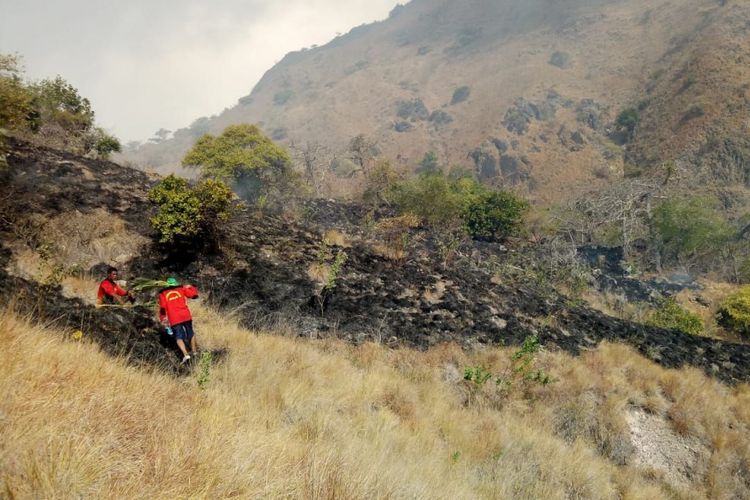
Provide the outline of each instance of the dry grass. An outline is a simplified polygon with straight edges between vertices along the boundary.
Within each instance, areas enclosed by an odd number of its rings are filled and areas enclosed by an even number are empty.
[[[48,219],[33,216],[24,222],[25,234],[17,239],[11,271],[21,276],[43,281],[52,267],[59,267],[68,270],[78,268],[86,269],[100,263],[112,265],[123,264],[139,253],[148,242],[147,238],[128,230],[125,221],[101,208],[88,213],[70,212]]]
[[[330,340],[312,342],[244,331],[218,313],[196,306],[197,333],[206,345],[230,347],[229,358],[213,368],[205,390],[199,390],[194,376],[179,380],[161,374],[131,368],[100,353],[94,345],[69,340],[7,313],[0,315],[0,420],[4,432],[0,445],[0,483],[4,496],[17,498],[86,497],[180,498],[184,497],[323,498],[573,498],[746,497],[750,488],[748,433],[750,421],[750,387],[731,389],[707,378],[695,370],[667,371],[619,345],[605,345],[578,358],[552,353],[540,353],[537,363],[560,380],[547,386],[519,382],[509,387],[489,382],[480,386],[462,379],[465,367],[482,366],[494,374],[508,372],[511,350],[493,349],[469,353],[448,344],[423,353],[368,344],[358,347]],[[688,489],[669,485],[661,472],[622,464],[632,463],[625,412],[634,405],[668,419],[675,431],[699,440],[711,451]]]

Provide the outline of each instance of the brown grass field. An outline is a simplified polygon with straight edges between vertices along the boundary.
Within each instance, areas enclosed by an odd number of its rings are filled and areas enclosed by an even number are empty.
[[[203,389],[198,387],[199,368],[193,376],[177,379],[159,372],[132,368],[99,352],[95,345],[54,328],[40,326],[6,311],[0,314],[0,497],[11,498],[554,498],[747,498],[750,491],[750,386],[729,388],[693,369],[664,370],[621,345],[605,344],[576,358],[546,351],[536,355],[535,364],[557,380],[547,385],[521,380],[510,371],[512,349],[492,348],[470,353],[448,344],[425,352],[389,349],[373,343],[355,347],[337,340],[301,340],[289,332],[264,333],[245,331],[228,318],[198,304],[195,323],[201,341],[208,347],[229,347],[229,357],[212,367]],[[494,376],[482,385],[462,378],[466,367],[483,367]],[[515,380],[510,386],[493,381],[498,374]]]

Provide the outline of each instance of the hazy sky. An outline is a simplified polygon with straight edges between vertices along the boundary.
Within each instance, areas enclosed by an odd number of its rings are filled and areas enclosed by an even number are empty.
[[[0,53],[19,52],[23,57],[27,77],[34,79],[61,75],[92,101],[98,123],[125,141],[149,138],[160,126],[171,130],[189,125],[196,117],[218,113],[249,93],[262,74],[287,53],[309,45],[327,43],[339,32],[343,33],[360,24],[386,18],[392,7],[406,0],[156,0],[0,0]]]

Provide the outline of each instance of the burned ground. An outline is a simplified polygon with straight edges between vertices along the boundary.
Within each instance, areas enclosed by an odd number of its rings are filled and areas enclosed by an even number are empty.
[[[131,275],[156,278],[174,274],[199,286],[212,304],[239,317],[247,326],[263,326],[281,321],[289,323],[302,335],[313,337],[337,336],[353,342],[378,341],[393,346],[427,348],[440,342],[456,342],[465,347],[480,345],[516,345],[535,333],[548,348],[576,353],[593,348],[602,340],[628,343],[655,361],[669,367],[696,366],[728,383],[750,380],[750,346],[694,336],[620,320],[572,302],[550,289],[529,283],[497,279],[480,264],[490,254],[501,261],[515,251],[499,246],[483,246],[473,258],[458,259],[449,266],[437,262],[428,246],[429,238],[416,241],[405,259],[391,259],[378,254],[366,238],[355,238],[344,246],[323,243],[325,230],[361,221],[365,213],[359,208],[337,206],[328,211],[326,201],[315,208],[322,213],[312,218],[319,223],[296,222],[250,210],[240,211],[228,227],[222,255],[203,255],[189,262],[170,260],[157,245],[132,261],[125,271]],[[118,214],[139,233],[152,238],[147,221],[150,208],[145,194],[154,181],[144,174],[111,163],[77,158],[70,155],[19,145],[9,159],[10,166],[2,179],[4,192],[17,193],[16,210],[54,216],[72,209],[83,211],[104,207]],[[162,356],[166,348],[150,311],[135,309],[98,310],[72,299],[65,299],[56,291],[41,295],[39,286],[2,273],[4,289],[43,301],[43,320],[57,319],[96,338],[107,353],[126,354],[134,363],[151,364],[165,362],[175,370],[177,355]],[[321,293],[322,285],[307,274],[310,267],[329,263],[341,251],[348,257],[332,287]],[[349,222],[337,224],[329,220],[332,212]]]

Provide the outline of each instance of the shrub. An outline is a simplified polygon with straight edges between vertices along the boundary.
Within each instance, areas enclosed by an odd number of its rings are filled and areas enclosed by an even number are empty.
[[[470,93],[470,87],[466,86],[463,86],[456,88],[452,96],[451,105],[455,105],[464,101],[469,97]]]
[[[0,129],[15,130],[29,127],[31,116],[33,95],[23,83],[21,77],[20,62],[18,56],[12,55],[0,54]]]
[[[231,202],[233,197],[231,190],[221,181],[205,180],[193,187],[184,179],[171,175],[164,179],[149,192],[149,199],[158,206],[158,213],[150,219],[152,225],[159,235],[159,242],[169,244],[182,243],[201,246],[205,244],[212,245],[217,243],[219,238],[219,226],[221,222],[228,220],[232,212]]]
[[[473,197],[465,204],[462,215],[466,229],[473,239],[492,241],[502,239],[515,233],[521,225],[524,216],[528,209],[528,203],[509,192],[499,191],[486,191]]]
[[[93,144],[93,148],[99,158],[107,159],[114,152],[121,152],[122,147],[120,141],[114,136],[107,134],[102,128],[96,128],[91,138]]]
[[[673,298],[668,298],[661,303],[659,307],[648,316],[646,323],[655,326],[663,328],[676,330],[693,335],[699,335],[703,333],[704,327],[702,319],[697,315],[685,309]]]
[[[665,263],[671,259],[684,263],[712,254],[716,250],[722,247],[732,234],[731,228],[719,209],[719,202],[715,198],[707,196],[696,196],[692,197],[672,199],[665,201],[658,205],[654,211],[652,222],[659,241],[659,250]]]
[[[640,112],[635,108],[631,107],[622,111],[618,116],[616,120],[616,124],[627,132],[629,138],[632,139],[635,133],[636,128],[640,122]]]
[[[463,201],[461,196],[455,188],[456,183],[450,181],[442,175],[425,175],[399,183],[392,187],[387,196],[388,200],[394,203],[402,213],[411,213],[426,221],[430,226],[443,226],[460,225],[460,219]]]
[[[387,199],[396,205],[402,213],[411,213],[426,221],[431,226],[443,229],[462,229],[475,239],[494,241],[509,236],[519,229],[528,206],[527,202],[508,192],[491,190],[471,178],[465,177],[453,180],[439,172],[424,174],[416,178],[394,185],[387,195]]]
[[[717,322],[723,327],[731,331],[744,336],[750,336],[750,286],[744,286],[739,291],[725,299],[722,303],[717,314]]]

